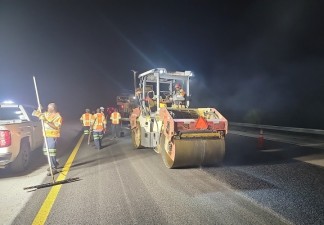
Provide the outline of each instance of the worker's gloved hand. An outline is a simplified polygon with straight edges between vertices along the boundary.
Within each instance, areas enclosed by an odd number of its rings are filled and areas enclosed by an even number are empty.
[[[34,110],[32,113],[32,117],[33,116],[39,117],[41,114],[42,113],[38,110]]]
[[[46,119],[44,114],[40,114],[39,117],[39,119],[44,121],[44,122],[48,120]]]

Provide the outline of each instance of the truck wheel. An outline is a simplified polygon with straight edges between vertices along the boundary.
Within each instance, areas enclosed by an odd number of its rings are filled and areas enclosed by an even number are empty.
[[[21,144],[19,153],[16,158],[11,164],[11,170],[15,172],[21,172],[25,170],[26,170],[30,160],[30,145],[28,141],[22,141]]]

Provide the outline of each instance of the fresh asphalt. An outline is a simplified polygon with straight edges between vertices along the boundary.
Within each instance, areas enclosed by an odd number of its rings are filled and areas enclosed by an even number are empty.
[[[130,137],[127,132],[125,136],[115,140],[106,135],[103,142],[103,150],[95,150],[92,142],[89,147],[84,139],[68,174],[67,178],[79,177],[80,181],[63,184],[45,224],[324,224],[324,168],[293,159],[293,158],[313,154],[320,154],[320,150],[266,141],[263,150],[257,149],[257,139],[228,134],[226,142],[226,155],[224,163],[221,167],[174,169],[168,169],[164,166],[161,156],[150,149],[143,149],[133,150]],[[30,192],[23,191],[23,187],[11,191],[10,195],[23,194],[29,197],[10,222],[5,224],[31,224],[36,216],[50,189],[45,188]],[[61,147],[67,151],[59,157],[62,167],[80,135],[72,124],[74,132],[70,139],[63,142]],[[18,180],[25,179],[32,174],[43,178],[42,182],[49,182],[50,178],[44,173],[45,163],[29,173],[18,176],[7,176],[0,179]]]

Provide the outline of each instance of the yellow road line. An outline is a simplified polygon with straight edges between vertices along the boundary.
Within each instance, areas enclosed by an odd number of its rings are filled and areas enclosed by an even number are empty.
[[[53,205],[61,188],[62,185],[56,185],[51,188],[51,189],[42,205],[35,218],[34,217],[33,225],[38,225],[45,224],[45,223]],[[82,135],[79,140],[68,159],[63,168],[56,181],[61,181],[65,179],[68,172],[79,149],[81,144],[84,137],[84,135]]]

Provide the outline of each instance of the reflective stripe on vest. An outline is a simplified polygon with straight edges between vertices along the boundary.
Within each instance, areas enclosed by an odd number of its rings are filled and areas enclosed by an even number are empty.
[[[45,130],[45,133],[46,137],[59,137],[60,135],[60,134],[59,130]]]
[[[56,156],[56,149],[50,149],[49,147],[48,151],[49,149],[49,156]],[[43,154],[46,155],[47,155],[47,150],[45,149],[43,149]]]

